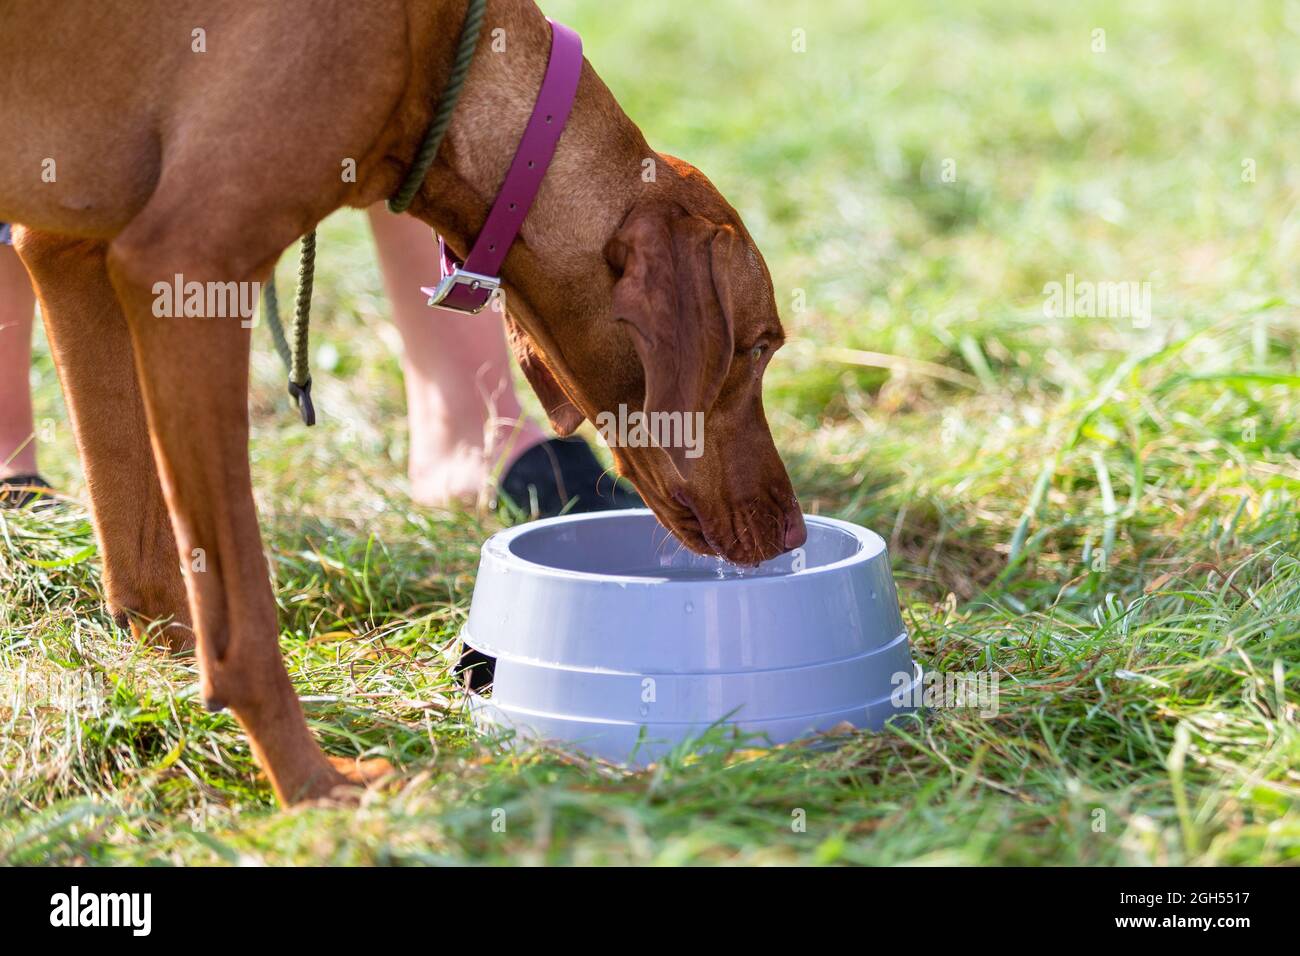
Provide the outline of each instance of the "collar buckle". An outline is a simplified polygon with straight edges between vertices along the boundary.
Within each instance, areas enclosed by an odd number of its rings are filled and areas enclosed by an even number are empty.
[[[472,272],[459,267],[455,267],[444,275],[436,287],[421,287],[421,291],[429,296],[427,305],[471,315],[480,313],[488,304],[500,286],[501,278]]]

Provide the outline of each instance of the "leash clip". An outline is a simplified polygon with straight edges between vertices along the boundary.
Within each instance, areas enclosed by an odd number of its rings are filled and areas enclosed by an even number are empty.
[[[314,406],[311,395],[312,380],[309,375],[304,384],[300,386],[292,381],[288,382],[288,391],[299,410],[304,424],[309,427],[315,425],[316,417]]]

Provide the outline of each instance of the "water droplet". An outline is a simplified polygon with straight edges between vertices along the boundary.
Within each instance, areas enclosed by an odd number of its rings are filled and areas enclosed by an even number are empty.
[[[689,614],[693,612],[694,608],[693,602],[687,601],[684,606],[685,612]]]

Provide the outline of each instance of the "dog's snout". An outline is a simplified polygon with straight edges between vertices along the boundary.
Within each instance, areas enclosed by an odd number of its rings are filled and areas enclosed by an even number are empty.
[[[807,528],[802,514],[796,502],[787,513],[785,519],[784,546],[787,551],[800,547],[807,541]]]

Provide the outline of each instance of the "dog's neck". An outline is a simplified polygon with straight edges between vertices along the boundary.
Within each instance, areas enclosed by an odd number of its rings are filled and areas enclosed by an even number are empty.
[[[531,114],[550,53],[550,27],[532,0],[491,0],[482,29],[478,49],[439,156],[410,211],[434,227],[460,256],[466,256],[490,209]],[[532,280],[576,281],[603,265],[603,248],[645,186],[644,170],[658,159],[590,66],[585,63],[574,106],[553,160],[507,264],[507,281],[527,300]]]

